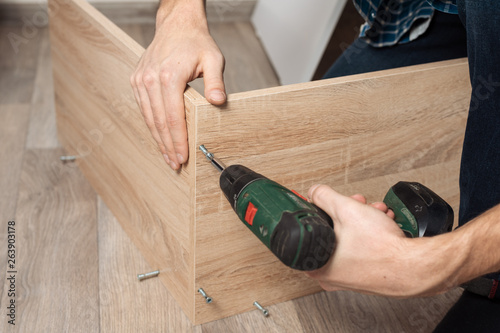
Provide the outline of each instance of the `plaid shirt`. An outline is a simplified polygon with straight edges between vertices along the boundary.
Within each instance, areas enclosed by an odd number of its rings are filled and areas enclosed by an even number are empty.
[[[370,45],[377,47],[390,46],[399,43],[405,43],[413,40],[424,33],[428,27],[432,18],[435,9],[450,13],[457,14],[456,0],[353,0],[354,4],[358,11],[366,22],[361,28],[360,37],[364,37]]]

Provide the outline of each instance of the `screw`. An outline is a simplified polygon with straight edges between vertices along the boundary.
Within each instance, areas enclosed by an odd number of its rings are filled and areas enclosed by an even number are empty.
[[[214,154],[213,154],[209,152],[208,151],[204,145],[200,145],[199,148],[203,153],[206,157],[208,161],[210,161],[213,166],[220,172],[222,172],[226,167],[223,163],[216,158],[215,158]]]
[[[61,161],[66,162],[72,162],[76,160],[77,156],[67,155],[69,156],[61,156],[60,159]]]
[[[209,152],[204,145],[200,145],[199,148],[210,162],[212,162],[214,158],[214,157],[213,153]]]
[[[205,299],[207,304],[211,303],[212,302],[212,298],[208,296],[202,288],[199,288],[198,291]]]
[[[200,145],[199,148],[205,155],[209,154],[209,153],[205,146],[204,145]]]
[[[142,280],[158,276],[160,272],[161,271],[157,270],[152,272],[142,274],[138,274],[137,277],[139,281],[143,281]]]
[[[261,306],[256,300],[253,304],[255,306],[260,310],[261,310],[264,316],[267,317],[269,315],[269,311]]]

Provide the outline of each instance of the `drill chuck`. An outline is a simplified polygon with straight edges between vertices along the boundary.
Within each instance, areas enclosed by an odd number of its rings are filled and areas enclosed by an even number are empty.
[[[236,205],[239,195],[244,188],[252,182],[261,179],[267,179],[264,176],[253,171],[248,168],[241,165],[231,165],[231,166],[223,170],[220,176],[219,184],[222,191],[233,208],[236,212]]]

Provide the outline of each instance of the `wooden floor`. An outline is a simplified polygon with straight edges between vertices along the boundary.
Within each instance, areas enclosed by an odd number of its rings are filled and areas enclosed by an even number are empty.
[[[138,282],[136,275],[152,270],[128,238],[114,217],[85,180],[79,170],[70,163],[62,164],[58,158],[64,153],[57,140],[55,124],[48,34],[46,28],[37,28],[29,34],[20,26],[0,24],[0,247],[0,280],[4,282],[1,294],[0,332],[298,332],[430,332],[460,295],[460,289],[432,298],[401,300],[361,295],[350,292],[321,293],[270,306],[263,304],[271,312],[267,319],[257,310],[199,326],[193,326],[157,278]],[[227,64],[225,75],[229,93],[277,85],[278,81],[250,25],[243,23],[221,23],[212,25],[211,29],[226,56]],[[15,221],[16,248],[15,275],[15,297],[8,296],[11,285],[7,281],[7,227],[10,220]],[[152,26],[128,25],[123,29],[144,45],[152,39]],[[15,299],[16,311],[15,326],[8,324],[7,307],[11,299]],[[15,34],[23,39],[15,48],[11,41]]]

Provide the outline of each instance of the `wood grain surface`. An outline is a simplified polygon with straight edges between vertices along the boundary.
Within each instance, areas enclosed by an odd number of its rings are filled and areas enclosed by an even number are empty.
[[[0,179],[0,188],[5,190],[0,192],[0,215],[1,221],[11,220],[15,217],[19,178],[24,154],[24,148],[30,116],[30,110],[29,105],[23,104],[2,104],[0,115],[0,149],[0,173],[2,176]],[[2,263],[7,258],[0,258]],[[6,235],[2,232],[1,235]]]
[[[83,330],[89,332],[95,332],[99,329],[98,268],[95,264],[97,259],[96,200],[94,192],[77,168],[63,167],[57,159],[64,153],[60,148],[55,150],[26,150],[19,183],[18,208],[15,218],[16,224],[16,272],[16,305],[16,326],[9,325],[7,320],[0,321],[1,332],[73,332]],[[3,293],[2,308],[5,303],[7,295]]]
[[[35,30],[18,26],[0,25],[0,34],[0,49],[2,52],[0,58],[0,103],[5,104],[10,104],[21,103],[26,104],[31,102],[34,86],[34,79],[36,75],[38,50],[40,42],[39,30]]]
[[[98,199],[78,170],[77,164],[61,164],[58,158],[62,150],[50,148],[56,133],[47,123],[56,121],[42,118],[55,116],[47,109],[51,103],[41,102],[33,113],[36,94],[44,100],[51,83],[50,73],[37,67],[50,62],[50,54],[43,51],[47,41],[46,28],[41,28],[38,35],[41,39],[22,44],[17,55],[10,47],[2,49],[1,63],[10,65],[1,68],[0,81],[7,77],[11,82],[0,90],[0,182],[1,188],[0,213],[1,217],[0,246],[5,244],[7,221],[14,218],[19,228],[19,258],[22,268],[18,275],[18,306],[17,326],[7,325],[3,318],[0,324],[0,332],[100,332],[276,332],[323,332],[327,331],[350,332],[431,332],[435,325],[460,295],[460,290],[456,289],[441,296],[417,299],[399,300],[341,292],[330,293],[322,292],[273,305],[262,304],[271,312],[267,319],[257,309],[237,315],[196,326],[191,324],[172,295],[159,278],[138,282],[135,275],[157,269],[148,264],[104,203]],[[246,71],[237,67],[239,57],[245,57],[232,50],[226,57],[237,57],[228,61],[226,83],[233,92],[251,82],[233,82],[239,79],[232,71]],[[427,177],[433,182],[445,181],[432,176],[436,166],[431,166],[380,177],[392,183],[417,171],[419,180]],[[127,26],[125,31],[145,44],[151,39],[154,26]],[[22,33],[22,27],[0,23],[1,34]],[[240,44],[241,40],[232,42],[230,38],[254,39],[256,36],[234,34],[225,42],[227,47]],[[3,309],[9,299],[6,295],[7,287],[5,282],[0,290],[0,305]],[[0,278],[5,281],[5,257],[0,255]],[[456,190],[451,188],[441,194],[447,198],[459,197]],[[357,184],[341,185],[345,194],[352,193]],[[373,178],[373,186],[362,180],[365,188],[373,188],[380,180]],[[33,150],[25,146],[39,143],[41,149]],[[252,64],[255,59],[247,59],[241,63]],[[443,165],[453,171],[453,162]],[[89,253],[89,258],[82,260],[81,255]],[[64,177],[53,177],[64,171]],[[231,25],[224,24],[224,29],[231,29]],[[248,34],[252,29],[244,29]]]
[[[366,193],[368,201],[380,201],[390,187],[400,180],[417,181],[427,185],[446,199],[458,214],[458,180],[460,159],[470,91],[467,62],[462,59],[310,83],[279,87],[231,95],[226,106],[218,108],[196,99],[197,144],[203,144],[228,165],[242,164],[300,193],[306,194],[309,187],[318,182],[325,183],[346,194]],[[222,313],[233,315],[244,309],[250,310],[255,299],[263,304],[272,304],[318,291],[319,287],[301,273],[284,267],[273,255],[237,218],[218,187],[217,173],[200,153],[196,157],[196,284],[210,291],[214,299],[218,299],[217,307],[204,307],[198,298],[197,314],[202,322]],[[442,87],[455,87],[445,91]]]
[[[34,81],[35,88],[34,89],[31,102],[31,117],[26,146],[33,149],[40,148],[55,148],[60,147],[57,137],[56,123],[55,118],[54,94],[52,72],[52,66],[50,54],[50,41],[48,37],[48,29],[44,29],[39,32],[41,36],[40,46],[37,59],[36,74]]]
[[[149,266],[125,233],[116,219],[104,203],[100,199],[98,203],[99,267],[100,330],[106,332],[194,332],[192,324],[168,290],[162,285],[160,279],[150,279],[139,281],[136,274],[157,269]],[[169,270],[163,270],[160,274],[169,274]]]
[[[192,213],[194,178],[190,176],[193,172],[189,164],[178,174],[166,168],[164,161],[152,139],[135,102],[129,81],[130,76],[142,52],[143,48],[109,21],[85,1],[60,1],[54,0],[49,3],[63,15],[54,14],[50,24],[59,139],[69,152],[80,157],[77,163],[92,185],[118,218],[124,229],[152,266],[171,273],[160,276],[189,316],[193,311],[194,283],[193,269],[194,255],[192,237],[194,217]],[[192,89],[186,91],[186,96],[200,97],[198,93]]]
[[[0,280],[5,282],[0,285],[0,306],[7,311],[6,307],[10,304],[9,289],[11,289],[7,279],[8,263],[7,251],[8,237],[8,221],[15,221],[17,208],[17,199],[19,192],[19,183],[24,154],[24,148],[29,120],[29,105],[23,104],[0,104],[0,202],[0,224],[2,229],[0,231],[0,244],[5,247],[5,255],[0,256]],[[6,332],[7,320],[0,321],[0,331]],[[3,319],[8,318],[5,315]]]
[[[190,161],[178,174],[166,168],[136,106],[128,80],[143,49],[129,37],[84,1],[51,0],[52,7],[65,15],[54,14],[51,23],[51,38],[59,138],[68,151],[79,156],[77,164],[153,269],[161,269],[160,278],[194,324],[204,323],[253,309],[255,299],[266,306],[320,291],[319,287],[301,273],[286,268],[238,221],[218,188],[217,174],[196,148],[203,143],[228,164],[240,162],[303,194],[315,182],[326,183],[343,192],[352,191],[366,193],[369,200],[379,200],[391,185],[401,179],[423,182],[440,194],[456,208],[459,160],[470,90],[466,63],[464,59],[289,86],[272,88],[230,95],[227,104],[220,108],[212,106],[190,87],[185,92],[186,116],[189,135]],[[215,301],[208,306],[196,290],[202,287]],[[301,319],[293,311],[288,314],[299,323]],[[452,85],[454,90],[443,90]]]

